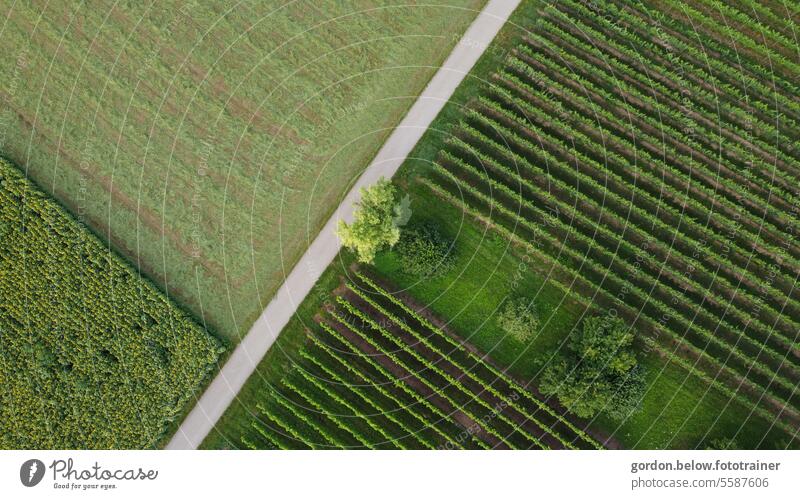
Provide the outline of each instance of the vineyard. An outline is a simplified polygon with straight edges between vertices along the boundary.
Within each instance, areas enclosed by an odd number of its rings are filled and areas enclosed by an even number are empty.
[[[567,0],[542,8],[540,20],[466,110],[437,160],[433,174],[421,180],[436,194],[554,268],[554,282],[592,306],[616,310],[641,334],[640,344],[701,378],[725,397],[794,437],[800,424],[800,298],[794,288],[800,268],[800,247],[794,239],[800,214],[799,160],[800,114],[794,46],[784,33],[794,24],[770,6],[748,1],[742,10],[713,0],[704,0],[691,7],[681,1],[665,1],[666,17],[642,3],[604,2],[602,13],[581,2]],[[751,42],[746,30],[757,30],[766,43]],[[721,40],[736,40],[737,52]]]
[[[578,425],[496,367],[487,357],[440,328],[373,279],[358,273],[353,280],[338,288],[331,306],[319,314],[295,365],[280,382],[262,392],[249,430],[240,439],[249,448],[273,448],[484,449],[488,448],[537,449],[560,448],[600,448],[600,444]]]
[[[0,159],[0,353],[0,448],[154,448],[214,366],[222,350],[222,345],[100,242],[96,237],[24,177],[16,167]]]

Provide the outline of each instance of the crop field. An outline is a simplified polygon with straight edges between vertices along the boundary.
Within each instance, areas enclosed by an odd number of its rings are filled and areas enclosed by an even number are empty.
[[[789,442],[800,428],[800,342],[800,302],[795,287],[800,265],[800,248],[795,239],[798,219],[800,112],[793,47],[786,34],[794,24],[770,4],[749,3],[741,10],[711,0],[691,6],[675,0],[656,9],[648,4],[606,2],[601,14],[582,3],[567,0],[543,8],[536,25],[468,107],[437,160],[434,175],[421,179],[433,192],[549,266],[551,281],[592,306],[617,312],[639,333],[641,347],[688,371],[727,401],[784,432]],[[764,43],[751,43],[747,34],[754,30],[764,36]],[[737,52],[721,40],[737,42]]]
[[[347,189],[350,181],[365,167],[482,6],[483,0],[425,3],[362,1],[239,2],[233,8],[190,0],[162,2],[13,2],[2,11],[0,65],[7,70],[0,85],[0,151],[25,169],[26,173],[212,330],[234,342],[245,333]]]
[[[215,365],[222,350],[221,344],[115,254],[9,163],[0,159],[0,359],[0,448],[154,448]]]
[[[264,390],[251,420],[251,429],[240,437],[243,445],[252,448],[399,448],[403,449],[520,448],[599,448],[600,444],[560,410],[555,409],[496,367],[490,359],[438,327],[376,281],[357,272],[353,281],[339,288],[330,307],[321,314],[299,355],[299,360],[277,386]]]

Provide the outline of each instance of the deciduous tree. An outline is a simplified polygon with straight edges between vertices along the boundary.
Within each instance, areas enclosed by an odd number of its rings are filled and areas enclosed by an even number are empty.
[[[403,214],[399,213],[401,204],[397,203],[396,190],[390,181],[382,178],[373,186],[361,189],[361,200],[357,203],[352,224],[340,221],[336,232],[341,241],[342,245],[356,252],[360,262],[371,263],[379,251],[390,248],[396,244],[400,238],[400,230],[398,220],[404,219]]]

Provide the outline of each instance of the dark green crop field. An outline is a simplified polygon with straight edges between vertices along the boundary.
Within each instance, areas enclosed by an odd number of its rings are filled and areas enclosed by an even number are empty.
[[[446,2],[321,1],[208,3],[191,0],[159,2],[90,2],[44,1],[4,3],[0,25],[2,81],[0,85],[0,150],[95,231],[219,335],[235,342],[245,333],[339,201],[351,181],[365,167],[482,6],[484,0],[462,0]]]
[[[91,448],[154,448],[209,374],[216,368],[216,361],[223,349],[219,342],[108,248],[101,241],[22,175],[14,166],[0,158],[0,346],[0,448]]]

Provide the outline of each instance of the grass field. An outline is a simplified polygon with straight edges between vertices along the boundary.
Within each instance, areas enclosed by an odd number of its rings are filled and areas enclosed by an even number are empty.
[[[637,327],[639,360],[647,369],[648,388],[640,411],[620,424],[601,416],[589,422],[591,431],[627,448],[702,448],[715,438],[732,437],[744,448],[781,448],[791,444],[796,399],[790,388],[796,381],[796,298],[791,291],[798,249],[790,236],[795,219],[797,139],[796,69],[783,37],[795,23],[779,14],[775,5],[748,4],[756,8],[768,41],[763,47],[747,43],[740,20],[727,32],[711,2],[699,2],[694,10],[676,1],[665,7],[675,19],[662,18],[652,5],[607,4],[607,11],[593,14],[571,1],[539,11],[539,3],[525,2],[450,101],[399,173],[396,181],[412,198],[413,221],[430,220],[456,239],[456,265],[445,275],[421,281],[406,274],[394,253],[381,254],[371,270],[419,306],[440,317],[469,342],[526,383],[535,386],[538,374],[583,316],[613,308]],[[204,447],[237,447],[258,413],[252,408],[289,371],[305,341],[305,324],[311,324],[332,291],[352,278],[346,253],[330,269],[271,351]],[[524,344],[504,336],[491,317],[506,297],[519,294],[532,298],[544,324],[541,333]],[[713,61],[703,57],[685,30],[692,24]],[[741,46],[739,66],[733,69],[731,39]],[[647,256],[625,245],[649,242]],[[776,64],[770,76],[760,62],[768,58]],[[639,57],[626,51],[632,45],[642,52]],[[652,328],[664,315],[663,328]],[[452,193],[452,206],[442,203]],[[644,296],[636,289],[649,285]]]
[[[223,345],[153,286],[36,186],[29,182],[16,167],[0,158],[0,360],[0,449],[39,448],[127,449],[155,448],[214,367]]]
[[[0,151],[22,166],[29,175],[219,335],[234,342],[244,334],[356,176],[364,168],[483,4],[482,0],[435,3],[318,1],[237,3],[234,7],[210,6],[201,2],[17,2],[4,9],[0,35],[4,42],[0,63],[6,70],[0,87]]]

